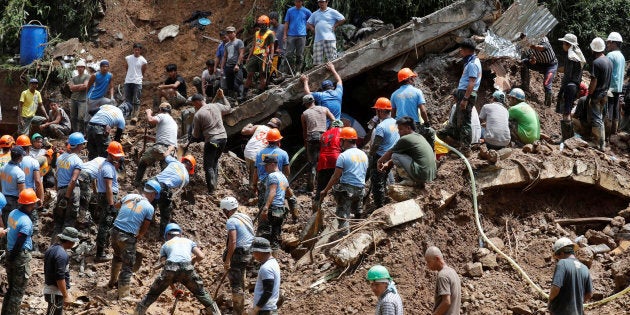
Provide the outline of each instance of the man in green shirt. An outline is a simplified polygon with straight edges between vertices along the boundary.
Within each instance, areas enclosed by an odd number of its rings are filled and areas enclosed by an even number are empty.
[[[525,102],[525,93],[519,88],[513,88],[508,96],[510,104],[509,112],[510,129],[513,141],[516,140],[523,144],[530,144],[540,139],[540,123],[539,118],[535,110],[530,105]]]
[[[400,176],[406,178],[398,184],[410,186],[422,185],[435,179],[437,168],[435,156],[432,148],[423,136],[415,132],[415,122],[410,116],[404,116],[396,121],[400,138],[393,147],[389,150],[377,161],[378,169],[381,172],[386,172],[395,164],[398,170],[402,169],[405,173],[398,171]]]

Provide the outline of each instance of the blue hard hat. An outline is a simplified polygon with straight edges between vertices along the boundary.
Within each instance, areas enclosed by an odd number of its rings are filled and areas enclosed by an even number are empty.
[[[509,96],[510,96],[522,101],[525,101],[526,96],[523,90],[519,88],[515,88],[510,91]]]
[[[179,232],[176,235],[181,234],[182,230],[178,224],[174,223],[168,223],[165,229],[164,236],[165,240],[168,234],[175,234],[175,232]]]
[[[333,82],[330,80],[324,80],[321,85],[322,89],[327,89],[333,87]]]
[[[149,180],[145,183],[144,191],[145,190],[147,192],[154,192],[157,194],[156,195],[155,199],[159,199],[161,190],[161,186],[159,182],[157,180],[153,179]]]
[[[87,142],[84,137],[84,135],[80,132],[75,132],[71,134],[68,139],[68,143],[71,147],[75,147],[78,145],[83,144]]]

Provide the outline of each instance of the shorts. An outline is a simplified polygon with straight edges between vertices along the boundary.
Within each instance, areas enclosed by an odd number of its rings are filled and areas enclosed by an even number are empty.
[[[315,42],[313,46],[313,64],[318,65],[326,63],[327,61],[331,61],[337,58],[337,54],[336,41],[334,40],[322,40],[324,41]]]

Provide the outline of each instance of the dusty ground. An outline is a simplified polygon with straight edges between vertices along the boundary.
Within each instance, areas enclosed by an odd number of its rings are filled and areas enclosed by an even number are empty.
[[[310,284],[334,271],[334,264],[324,257],[316,257],[318,263],[296,268],[294,259],[287,253],[281,253],[280,260],[286,301],[280,311],[285,314],[370,314],[376,302],[364,278],[368,267],[378,263],[386,265],[397,283],[407,314],[428,314],[432,308],[435,273],[426,270],[422,254],[428,245],[436,245],[443,249],[447,262],[461,274],[480,243],[474,222],[467,176],[463,164],[450,156],[441,162],[437,178],[417,199],[427,214],[422,220],[391,229],[387,239],[341,276],[311,289]],[[150,64],[146,82],[163,81],[163,66],[174,61],[188,82],[201,72],[205,59],[214,53],[217,44],[201,38],[202,33],[216,38],[219,29],[232,24],[238,25],[253,5],[247,3],[242,8],[236,1],[146,1],[108,1],[107,16],[101,26],[108,31],[101,36],[102,47],[88,49],[94,58],[110,58],[117,83],[122,83],[123,69],[120,62],[129,51],[133,41],[143,42],[147,48],[145,55]],[[588,187],[558,183],[537,186],[526,192],[520,187],[484,191],[480,199],[483,226],[490,237],[499,237],[505,244],[505,249],[546,292],[549,288],[555,262],[550,257],[551,240],[563,234],[551,223],[554,218],[572,218],[584,216],[614,216],[629,205],[627,199]],[[212,196],[207,196],[201,168],[192,178],[188,187],[194,194],[194,204],[177,196],[173,219],[205,250],[206,258],[197,268],[212,295],[218,284],[209,285],[222,276],[221,252],[224,246],[224,218],[216,206],[223,196],[234,195],[244,204],[250,197],[244,164],[234,155],[226,155],[221,160],[219,190]],[[144,264],[132,281],[132,298],[131,302],[115,300],[115,291],[105,288],[109,275],[108,264],[95,264],[88,256],[85,275],[79,275],[79,266],[73,262],[71,269],[74,296],[88,296],[90,303],[69,309],[69,314],[129,314],[135,304],[146,292],[158,272],[151,269],[162,242],[155,224],[138,248],[147,255]],[[486,271],[481,278],[462,277],[464,314],[511,314],[515,305],[534,314],[544,314],[545,302],[536,295],[506,261],[500,259],[498,268]],[[431,106],[429,110],[434,126],[445,120],[451,102],[447,97],[461,69],[447,61],[446,66],[431,68],[419,65],[421,85]],[[574,153],[560,152],[556,149],[548,154],[527,155],[516,151],[512,157],[527,162],[532,158],[553,162],[561,154],[588,160],[597,159],[601,166],[628,177],[628,152],[613,150],[604,158],[588,150]],[[596,257],[591,268],[597,298],[612,295],[614,288],[610,267],[613,262],[630,262],[630,252],[619,256],[601,255]],[[210,10],[212,23],[203,33],[183,26],[178,37],[158,44],[157,35],[150,32],[172,23],[180,23],[194,10]],[[41,294],[43,279],[43,262],[34,258],[25,303],[25,314],[43,314],[45,307]],[[541,76],[532,75],[533,105],[539,113],[543,129],[547,134],[559,134],[558,115],[551,109],[542,107]],[[130,159],[125,178],[120,180],[122,191],[132,191],[131,181],[135,172],[134,154],[142,145],[143,127],[130,127],[124,142]],[[628,296],[588,312],[592,314],[624,314],[630,307]],[[299,223],[285,225],[286,234],[297,233],[308,218],[311,195],[299,194],[302,209]],[[440,187],[463,189],[446,208],[436,211]],[[149,314],[168,314],[174,300],[167,291],[149,310]],[[190,296],[178,305],[177,314],[191,314],[201,306]],[[477,105],[484,104],[492,92],[491,84],[484,80]],[[225,285],[219,292],[217,301],[229,315],[228,291]],[[514,84],[519,82],[516,65],[504,62]],[[573,236],[584,234],[585,227],[569,225],[565,229]],[[38,243],[48,245],[51,228],[45,227]],[[202,146],[195,144],[189,150],[201,162]],[[489,166],[473,156],[473,166],[479,169]],[[150,105],[150,90],[145,88],[143,105]],[[112,36],[118,31],[124,32],[124,41],[116,41]],[[330,199],[324,205],[325,211],[332,211],[335,205]],[[43,215],[44,226],[50,226],[51,217]],[[244,208],[250,215],[255,216],[256,208]],[[270,4],[258,2],[255,11]],[[155,2],[160,4],[160,9],[149,7]],[[588,226],[600,230],[605,226]]]

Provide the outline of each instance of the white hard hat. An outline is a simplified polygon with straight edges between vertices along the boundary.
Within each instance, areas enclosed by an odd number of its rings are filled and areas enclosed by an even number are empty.
[[[225,198],[220,201],[220,209],[230,211],[235,209],[238,208],[238,202],[235,198],[230,196]]]
[[[552,247],[554,254],[565,247],[570,246],[572,246],[573,251],[576,251],[578,246],[569,239],[570,238],[565,237],[561,237],[554,243]]]
[[[599,37],[593,39],[590,45],[591,50],[595,52],[603,52],[605,49],[605,43],[603,39]]]
[[[608,37],[607,40],[607,41],[622,42],[622,36],[617,32],[611,32]]]
[[[76,67],[86,67],[86,64],[84,60],[80,59],[76,64]]]

